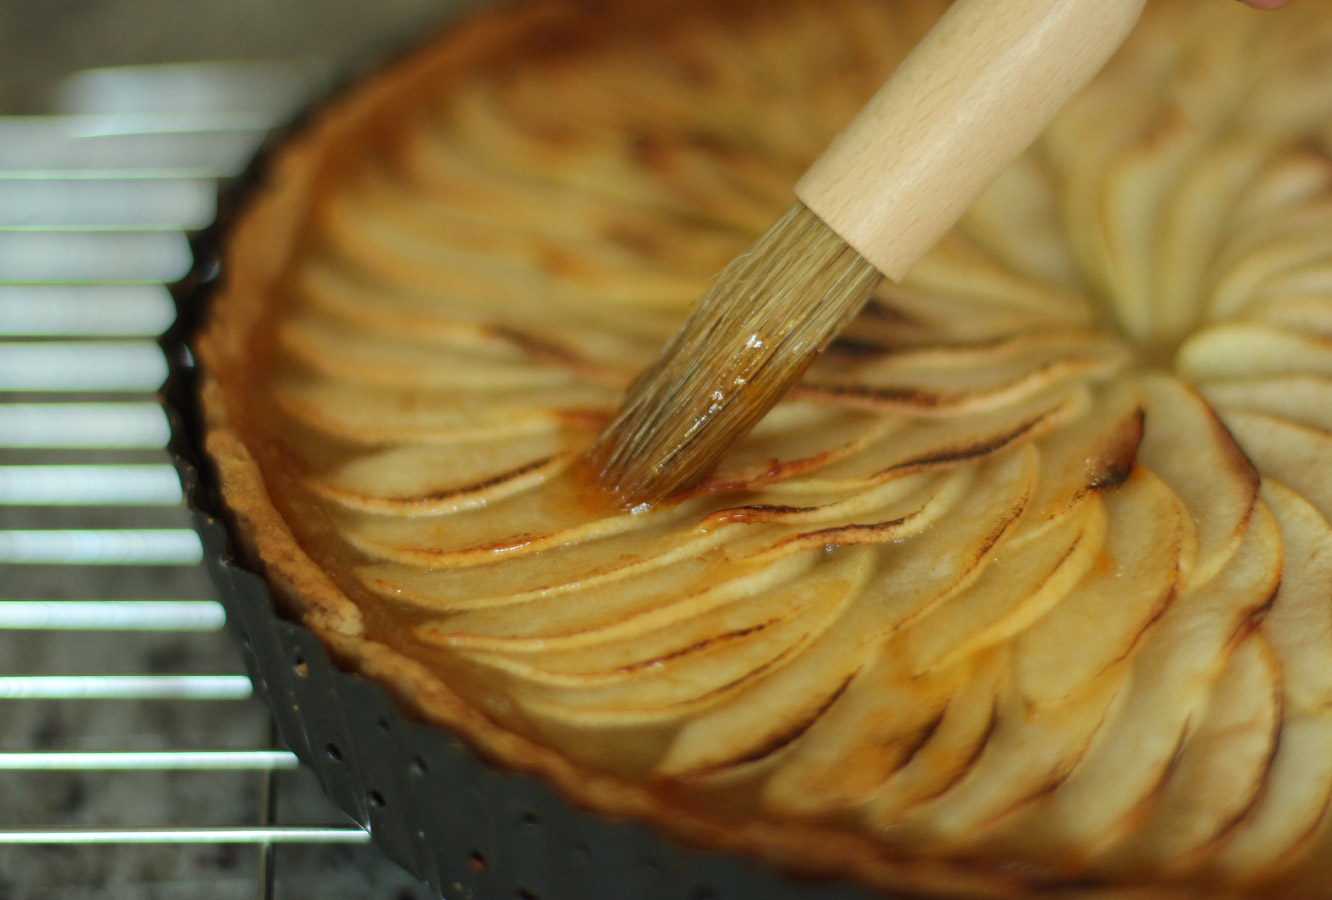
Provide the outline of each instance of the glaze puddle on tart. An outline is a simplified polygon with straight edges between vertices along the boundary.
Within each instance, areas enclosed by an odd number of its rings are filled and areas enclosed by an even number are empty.
[[[790,185],[944,7],[924,0],[533,2],[474,18],[333,104],[275,156],[265,190],[237,221],[210,327],[201,343],[210,449],[247,542],[288,608],[322,636],[344,663],[386,684],[413,713],[461,732],[495,763],[547,776],[580,806],[648,820],[691,842],[749,852],[799,872],[848,875],[885,888],[999,897],[1034,888],[1075,895],[1332,897],[1332,21],[1315,1],[1267,17],[1217,0],[1156,0],[1130,45],[901,286],[888,285],[789,398],[693,493],[644,513],[590,507],[575,472],[578,455],[714,274],[790,204]]]

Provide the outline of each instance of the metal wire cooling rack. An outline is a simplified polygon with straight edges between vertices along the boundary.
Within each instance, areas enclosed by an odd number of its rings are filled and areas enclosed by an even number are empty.
[[[201,548],[182,503],[180,483],[166,455],[167,421],[154,398],[168,367],[153,338],[170,325],[175,311],[165,285],[184,275],[191,263],[188,234],[213,218],[217,183],[239,171],[269,128],[305,101],[323,81],[319,65],[246,63],[148,67],[82,73],[64,84],[53,115],[0,119],[0,900],[76,900],[80,898],[417,898],[425,891],[366,846],[367,835],[327,803],[291,753],[280,747],[222,628],[225,616],[200,568]]]

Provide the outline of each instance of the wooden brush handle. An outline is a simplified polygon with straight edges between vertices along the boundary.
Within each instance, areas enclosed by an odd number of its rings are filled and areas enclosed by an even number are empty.
[[[941,238],[993,179],[1032,143],[1065,103],[1101,69],[1131,31],[1145,0],[958,0],[795,186],[798,198],[884,275],[896,281]]]

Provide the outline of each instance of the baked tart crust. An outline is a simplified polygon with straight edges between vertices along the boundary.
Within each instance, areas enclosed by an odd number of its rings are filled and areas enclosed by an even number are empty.
[[[292,614],[321,636],[343,664],[385,685],[412,714],[460,733],[494,764],[544,776],[584,808],[649,821],[686,842],[749,853],[792,872],[853,877],[883,888],[945,895],[1332,896],[1332,489],[1332,26],[1308,4],[1269,17],[1209,0],[1156,1],[1127,48],[901,286],[888,285],[796,390],[696,492],[646,512],[589,507],[575,463],[631,376],[646,363],[712,275],[790,203],[790,184],[944,7],[938,2],[530,2],[479,14],[324,108],[271,158],[266,185],[232,226],[209,324],[199,343],[208,446],[242,542]]]

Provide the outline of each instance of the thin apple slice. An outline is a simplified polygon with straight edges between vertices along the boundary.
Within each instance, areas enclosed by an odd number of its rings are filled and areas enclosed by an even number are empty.
[[[1259,477],[1252,463],[1206,402],[1191,388],[1168,376],[1150,374],[1139,377],[1145,405],[1146,423],[1138,461],[1166,481],[1198,524],[1197,562],[1184,572],[1186,585],[1205,583],[1226,563],[1241,541],[1258,495]],[[1189,447],[1189,453],[1179,453],[1180,447]]]
[[[1086,754],[1056,791],[1004,826],[1008,849],[1061,859],[1095,849],[1113,838],[1144,802],[1149,802],[1160,790],[1193,723],[1204,713],[1213,683],[1239,637],[1246,633],[1253,616],[1269,604],[1279,585],[1282,571],[1282,547],[1276,523],[1264,503],[1256,504],[1239,548],[1210,582],[1192,585],[1168,607],[1158,624],[1127,660],[1129,675],[1121,696]]]
[[[757,683],[734,706],[710,711],[685,724],[669,748],[658,769],[663,776],[700,778],[763,757],[789,744],[805,731],[847,685],[852,674],[873,660],[891,634],[976,579],[1020,517],[1033,488],[1036,471],[1034,450],[1026,447],[985,464],[977,475],[974,502],[957,506],[935,526],[908,541],[876,548],[877,569],[856,604],[824,636],[792,665]]]
[[[1291,711],[1312,714],[1332,708],[1332,524],[1310,504],[1278,481],[1264,479],[1263,498],[1275,516],[1286,551],[1281,586],[1260,630],[1272,645],[1283,671],[1287,706]]]
[[[1255,304],[1249,312],[1249,316],[1278,328],[1325,338],[1332,338],[1332,258],[1317,265],[1309,267],[1274,284],[1265,296],[1269,298]]]
[[[727,506],[709,513],[704,524],[740,523],[755,525],[807,527],[837,522],[848,525],[864,524],[869,520],[882,517],[881,512],[909,497],[918,496],[927,497],[948,489],[953,476],[962,470],[954,470],[946,473],[921,472],[850,491],[830,492],[817,497],[797,491],[782,492],[776,486],[764,490],[762,501],[735,506]],[[785,499],[802,500],[809,505],[797,505],[772,501]]]
[[[724,455],[717,467],[698,488],[698,492],[738,492],[783,483],[816,472],[842,459],[852,456],[888,439],[907,425],[905,419],[823,407],[798,401],[786,401],[774,408],[749,435]]]
[[[583,374],[617,372],[630,376],[652,359],[665,335],[640,335],[637,330],[619,330],[554,307],[524,308],[522,318],[498,316],[494,308],[471,308],[450,303],[440,290],[387,291],[339,266],[335,260],[311,260],[301,272],[294,288],[304,309],[338,325],[424,341],[443,348],[462,347],[476,353],[481,347],[500,355],[560,361],[565,367]]]
[[[532,227],[524,220],[497,222],[483,213],[477,216],[477,207],[447,202],[429,190],[404,190],[402,181],[372,170],[356,183],[353,214],[364,220],[395,220],[416,233],[452,250],[520,265],[532,260],[546,261],[556,275],[596,273],[605,278],[624,279],[627,294],[639,287],[641,277],[709,278],[729,260],[685,228],[656,228],[657,240],[633,241],[606,239],[598,227],[608,211],[631,215],[639,211],[620,203],[594,200],[584,195],[570,202],[567,217],[558,228],[546,230]],[[536,186],[533,194],[569,195],[552,185],[545,191]],[[555,263],[570,265],[576,261],[573,274]],[[645,232],[645,223],[639,219],[639,232]],[[668,248],[683,252],[668,254]]]
[[[595,667],[607,670],[633,666],[644,659],[660,658],[707,641],[711,634],[738,632],[781,617],[771,594],[781,585],[805,576],[816,563],[814,554],[794,554],[769,565],[728,566],[723,576],[709,575],[697,589],[678,596],[673,592],[660,595],[658,602],[633,612],[624,610],[607,623],[579,622],[568,631],[522,629],[517,635],[489,627],[479,632],[454,627],[461,622],[488,619],[512,619],[513,610],[490,610],[430,626],[429,640],[464,651],[540,658],[536,664],[558,671],[592,671],[587,662],[590,654]],[[566,599],[567,604],[581,606],[579,596]],[[812,601],[817,595],[802,594],[798,602]],[[523,607],[529,626],[534,610]]]
[[[1255,234],[1262,236],[1263,241],[1250,249],[1219,273],[1208,299],[1208,314],[1214,320],[1234,317],[1245,310],[1268,282],[1304,265],[1332,256],[1332,235],[1327,227],[1332,223],[1332,205],[1319,209],[1315,207],[1296,211],[1286,211],[1282,217],[1282,229],[1255,230]]]
[[[293,313],[280,328],[276,337],[285,355],[308,370],[328,377],[363,385],[381,385],[398,389],[451,390],[484,395],[556,386],[573,381],[576,374],[566,367],[521,356],[515,352],[503,356],[494,352],[489,341],[477,341],[474,347],[459,347],[457,342],[442,353],[439,347],[418,339],[379,334],[364,328],[348,327],[332,324],[321,315]]]
[[[994,411],[921,422],[823,470],[806,482],[810,490],[826,491],[861,487],[918,472],[952,468],[975,463],[1036,439],[1083,414],[1090,404],[1090,391],[1084,384],[1060,387],[1027,400]]]
[[[527,435],[558,430],[571,421],[586,420],[589,415],[608,417],[615,407],[615,390],[599,386],[583,385],[528,393],[505,403],[469,404],[452,395],[283,378],[271,387],[277,409],[297,422],[339,439],[359,444],[379,444],[401,442],[453,442]]]
[[[1223,413],[1232,410],[1249,410],[1267,414],[1327,432],[1332,433],[1332,379],[1306,375],[1289,375],[1259,379],[1241,379],[1203,383],[1200,388],[1205,397]]]
[[[757,540],[736,539],[731,553],[756,561],[773,560],[789,554],[807,550],[858,545],[880,545],[903,541],[931,527],[955,505],[966,500],[967,491],[974,481],[974,472],[957,470],[931,479],[925,486],[898,498],[896,491],[889,492],[893,482],[867,490],[863,499],[876,502],[866,507],[854,508],[860,504],[846,503],[854,510],[850,513],[834,508],[829,515],[813,522],[798,517],[792,524],[797,525],[796,534],[785,527],[777,540],[766,534],[755,535]],[[820,524],[824,526],[811,531],[802,530],[810,524]],[[764,546],[757,550],[752,549],[756,543]]]
[[[1332,188],[1332,167],[1326,154],[1315,147],[1297,146],[1278,156],[1248,186],[1230,215],[1229,232],[1232,240],[1237,246],[1231,251],[1236,259],[1261,241],[1276,228],[1285,227],[1290,223],[1292,209],[1304,208],[1326,196]]]
[[[1272,139],[1254,132],[1246,131],[1217,136],[1204,152],[1181,173],[1164,206],[1155,248],[1156,258],[1154,295],[1162,299],[1147,310],[1152,322],[1150,332],[1154,343],[1168,347],[1188,334],[1201,317],[1211,265],[1230,224],[1229,212],[1272,154]]]
[[[1123,680],[1122,669],[1112,669],[1095,680],[1085,692],[1070,702],[1032,716],[1016,693],[1007,696],[998,710],[997,722],[975,763],[967,768],[963,777],[941,794],[904,812],[893,831],[895,839],[909,847],[928,846],[932,852],[961,850],[986,843],[990,828],[1008,814],[1034,799],[1057,789],[1082,758],[1115,701]]]
[[[1062,601],[1015,639],[1013,649],[1016,682],[1023,696],[1036,709],[1063,702],[1103,670],[1130,655],[1179,590],[1180,562],[1193,538],[1193,526],[1178,498],[1151,471],[1138,467],[1123,486],[1101,493],[1109,527],[1102,554],[1083,580]]]
[[[1092,334],[1036,333],[987,344],[920,347],[902,351],[861,364],[836,367],[829,365],[811,372],[801,384],[797,395],[848,407],[926,415],[951,415],[993,409],[1022,400],[1067,380],[1101,380],[1124,367],[1130,354],[1120,341]]]
[[[873,564],[868,551],[852,550],[796,579],[773,600],[801,611],[760,634],[754,633],[710,646],[705,640],[656,668],[637,671],[632,678],[601,678],[597,684],[572,686],[559,676],[543,681],[540,672],[523,672],[523,680],[513,685],[513,694],[527,714],[566,727],[627,728],[681,721],[705,711],[727,707],[727,701],[766,675],[787,671],[795,661],[803,659],[861,594]],[[839,664],[847,678],[856,668],[845,659]],[[602,663],[606,672],[618,661],[614,654]]]
[[[973,657],[937,726],[901,766],[861,800],[867,821],[889,834],[907,810],[939,796],[962,779],[978,761],[997,724],[1001,699],[1008,690],[1010,666],[1005,648],[996,648]]]
[[[1332,376],[1332,339],[1291,331],[1269,324],[1252,321],[1231,321],[1212,325],[1192,336],[1182,344],[1176,356],[1176,367],[1181,375],[1195,382],[1233,378],[1257,378],[1297,375]]]
[[[487,627],[518,634],[512,623],[529,623],[538,630],[566,620],[588,624],[603,616],[613,618],[659,595],[663,589],[678,589],[702,580],[725,560],[715,549],[728,539],[728,528],[685,533],[658,538],[651,556],[630,553],[636,535],[596,543],[576,554],[535,554],[504,561],[502,566],[483,561],[474,565],[432,569],[381,562],[358,567],[355,573],[365,588],[412,615],[412,611],[455,617],[467,621],[465,630],[485,632]],[[580,599],[577,606],[563,601],[576,594]],[[487,611],[512,610],[503,615]]]
[[[844,812],[858,804],[904,763],[937,726],[952,695],[963,687],[961,671],[916,677],[892,653],[882,653],[858,672],[845,690],[802,735],[763,787],[764,805],[784,815],[811,816]]]
[[[910,284],[901,284],[885,281],[876,289],[872,299],[842,333],[853,347],[860,345],[892,349],[994,342],[1035,329],[1051,328],[1052,322],[1031,311],[981,302],[971,298],[933,291]],[[1053,327],[1084,327],[1090,320],[1089,309],[1074,308]],[[840,358],[835,344],[830,352],[833,359]]]
[[[575,222],[592,220],[597,207],[624,207],[650,213],[667,222],[682,220],[676,228],[683,230],[691,220],[711,227],[708,238],[718,231],[740,232],[751,240],[763,226],[712,215],[712,211],[676,202],[663,203],[657,194],[588,178],[573,179],[537,166],[527,166],[521,175],[495,162],[494,154],[459,135],[448,109],[437,127],[414,130],[404,142],[403,165],[414,183],[440,203],[463,208],[478,207],[477,215],[502,224],[518,222],[542,233],[558,233],[567,223],[559,214],[568,206]],[[638,57],[629,81],[653,92],[653,101],[688,105],[690,119],[704,111],[708,128],[717,128],[720,122],[752,120],[743,109],[732,109],[734,94],[724,90],[680,94],[668,99],[658,84],[642,79],[642,66],[651,64]],[[707,68],[711,84],[723,77],[716,69],[717,53],[706,51],[694,59]],[[763,137],[768,116],[752,121],[747,132],[757,139]],[[588,78],[594,90],[604,90],[608,75],[602,70],[596,78]],[[507,150],[512,150],[505,125],[492,119],[488,127],[500,129]],[[719,101],[731,109],[730,116],[720,113],[716,105]],[[774,141],[782,151],[789,151],[789,144]],[[588,88],[580,88],[574,96],[583,98]],[[649,233],[654,233],[663,227],[658,220]],[[744,247],[734,248],[728,259]],[[624,177],[623,167],[614,174]]]
[[[625,197],[665,209],[710,216],[756,235],[777,216],[772,200],[762,201],[738,191],[716,178],[715,167],[708,167],[710,190],[678,172],[659,166],[644,165],[633,154],[624,154],[622,135],[604,132],[578,135],[580,139],[557,145],[515,129],[514,123],[494,97],[491,86],[482,84],[454,93],[451,130],[465,151],[528,178],[555,179],[588,192],[611,197]]]
[[[1154,295],[1163,208],[1172,188],[1195,162],[1207,142],[1203,133],[1185,118],[1158,112],[1148,131],[1106,161],[1101,173],[1094,218],[1090,220],[1100,232],[1098,245],[1101,255],[1097,269],[1104,295],[1113,303],[1119,325],[1134,339],[1149,339],[1154,327],[1153,307],[1162,301]]]
[[[1134,468],[1143,435],[1144,417],[1140,395],[1135,384],[1131,381],[1114,383],[1094,393],[1090,410],[1049,434],[1039,442],[1042,477],[1024,524],[1026,530],[1045,528],[1062,517],[1067,508],[1078,503],[1090,492],[1111,488],[1123,482]]]
[[[1090,569],[1101,550],[1106,532],[1106,515],[1099,498],[1092,496],[1068,512],[1061,524],[1042,533],[1039,538],[1029,537],[1021,529],[995,554],[994,562],[976,582],[954,596],[912,626],[904,637],[909,669],[914,677],[953,666],[976,652],[1016,635],[1060,603]]]
[[[1228,880],[1256,887],[1277,877],[1309,858],[1311,847],[1332,801],[1332,718],[1326,710],[1311,714],[1295,713],[1284,718],[1279,742],[1265,789],[1254,807],[1236,825],[1206,869]]]
[[[1332,456],[1332,433],[1262,412],[1243,410],[1224,410],[1221,415],[1229,429],[1266,476],[1290,488],[1310,503],[1326,518],[1332,518],[1332,472],[1326,463]]]
[[[536,489],[568,470],[577,457],[560,449],[563,442],[548,434],[531,436],[529,440],[463,442],[446,448],[439,445],[408,445],[356,458],[328,475],[306,481],[306,486],[319,496],[348,509],[405,516],[441,515],[474,509]]]
[[[1075,294],[1083,288],[1078,270],[1060,226],[1054,175],[1046,160],[1035,152],[1018,157],[976,200],[958,224],[960,230],[1008,269],[1031,276],[1043,283],[1067,287],[1072,295],[1067,302],[1073,308],[1091,306],[1086,298]]]
[[[1214,841],[1247,814],[1266,787],[1281,733],[1281,675],[1276,657],[1261,634],[1255,633],[1241,643],[1221,670],[1206,709],[1186,739],[1166,781],[1156,793],[1145,821],[1115,846],[1098,853],[1092,867],[1104,872],[1188,873],[1205,860]]]
[[[504,262],[502,256],[462,252],[437,243],[390,219],[356,219],[353,212],[339,206],[320,218],[317,236],[337,258],[342,269],[356,279],[378,283],[398,293],[435,293],[456,316],[469,317],[483,313],[491,321],[530,321],[532,308],[543,303],[549,308],[565,310],[578,321],[586,318],[589,303],[597,307],[597,318],[608,328],[639,337],[668,334],[671,320],[708,286],[706,277],[665,277],[646,271],[631,279],[641,291],[615,290],[604,275],[574,259],[556,255]]]
[[[578,478],[548,480],[541,491],[519,492],[494,504],[435,515],[383,515],[345,510],[335,512],[341,537],[368,557],[427,567],[452,567],[482,564],[503,559],[513,559],[559,547],[570,547],[638,533],[644,542],[635,555],[641,556],[651,552],[651,539],[668,533],[670,524],[683,529],[703,530],[691,523],[699,521],[716,502],[713,498],[701,498],[662,508],[649,516],[589,505],[586,488]]]
[[[913,267],[905,283],[914,291],[967,302],[981,315],[987,307],[1027,316],[1048,326],[1054,322],[1086,322],[1090,310],[1063,291],[1009,269],[961,234],[956,232],[945,237]]]

